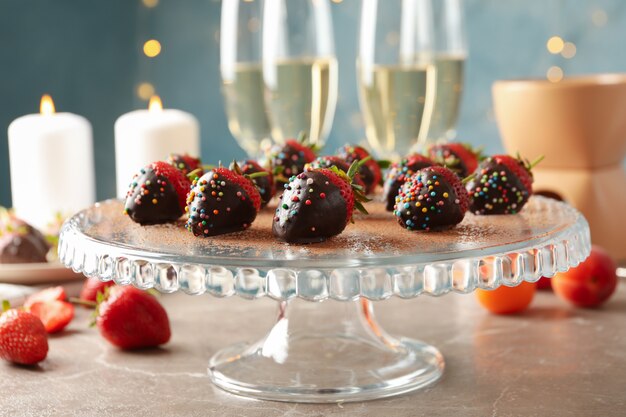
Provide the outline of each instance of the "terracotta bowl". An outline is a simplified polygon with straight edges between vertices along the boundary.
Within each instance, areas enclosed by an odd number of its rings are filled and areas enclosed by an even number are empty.
[[[517,152],[530,159],[543,154],[546,158],[541,164],[543,168],[597,168],[620,164],[626,154],[626,74],[600,74],[596,75],[567,78],[555,84],[546,80],[507,80],[495,82],[492,88],[495,112],[503,143],[509,153]]]

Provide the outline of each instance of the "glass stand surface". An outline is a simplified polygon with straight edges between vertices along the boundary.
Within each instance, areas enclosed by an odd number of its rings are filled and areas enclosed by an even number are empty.
[[[351,302],[324,301],[316,304],[300,300],[280,302],[276,322],[266,336],[256,343],[231,346],[220,351],[211,358],[209,365],[209,375],[214,383],[225,390],[238,394],[271,400],[302,402],[336,402],[369,400],[397,395],[426,386],[436,381],[443,374],[444,358],[437,349],[420,341],[404,338],[396,339],[387,334],[376,321],[371,301],[361,299]]]
[[[388,335],[375,320],[372,302],[393,297],[409,299],[425,294],[439,297],[449,292],[470,293],[476,288],[494,289],[502,285],[515,286],[523,281],[534,282],[543,276],[550,277],[577,265],[588,256],[591,247],[588,224],[580,213],[567,204],[534,196],[520,214],[505,216],[467,216],[457,228],[441,233],[411,233],[399,227],[380,202],[368,203],[369,216],[360,218],[341,235],[320,244],[298,246],[276,242],[271,233],[272,207],[260,213],[252,228],[244,232],[210,238],[196,238],[184,229],[182,220],[172,224],[142,227],[132,222],[122,214],[122,202],[114,200],[102,202],[75,215],[64,224],[60,235],[59,256],[64,265],[88,276],[144,289],[153,288],[166,293],[182,291],[190,295],[211,294],[218,297],[237,296],[248,299],[270,297],[278,302],[278,317],[264,338],[255,343],[230,346],[216,353],[209,362],[209,376],[216,385],[230,392],[255,398],[295,402],[345,402],[383,398],[416,390],[437,381],[443,373],[444,359],[436,348],[416,340]]]

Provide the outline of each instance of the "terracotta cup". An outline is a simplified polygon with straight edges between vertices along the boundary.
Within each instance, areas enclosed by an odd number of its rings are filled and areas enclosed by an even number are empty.
[[[493,86],[494,107],[497,121],[505,147],[510,152],[519,152],[531,159],[536,155],[546,155],[541,166],[547,168],[595,168],[621,164],[626,154],[626,74],[601,74],[597,75],[567,78],[557,83],[553,83],[546,80],[524,80],[496,81]]]
[[[507,152],[513,154],[517,152],[531,160],[543,154],[546,158],[534,170],[535,183],[533,187],[536,192],[555,193],[582,211],[590,224],[593,242],[605,247],[618,260],[626,260],[626,173],[622,167],[622,162],[626,154],[626,74],[600,74],[589,76],[567,78],[557,83],[553,83],[546,80],[521,80],[497,81],[493,86],[493,95],[496,118],[503,142]]]

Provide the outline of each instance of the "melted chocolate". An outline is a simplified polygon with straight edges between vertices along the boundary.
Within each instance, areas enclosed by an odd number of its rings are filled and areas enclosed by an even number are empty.
[[[412,175],[419,170],[433,165],[433,162],[425,159],[413,160],[404,159],[398,164],[394,164],[387,173],[383,188],[383,197],[386,204],[386,211],[393,211],[397,195],[405,181]]]
[[[347,212],[345,201],[341,194],[341,190],[327,179],[325,175],[317,171],[308,171],[291,179],[279,201],[273,223],[273,232],[276,237],[289,243],[304,243],[321,242],[330,237],[340,234],[346,226]]]
[[[488,158],[480,163],[476,171],[476,177],[466,184],[466,188],[470,197],[470,211],[476,214],[482,215],[501,214],[514,214],[519,212],[529,199],[530,194],[520,179],[514,174],[503,164],[499,164],[492,158]]]
[[[257,188],[261,196],[261,207],[265,207],[275,194],[273,175],[263,168],[254,160],[246,160],[239,163],[242,173],[247,175],[259,172],[268,172],[268,175],[251,179]]]
[[[252,202],[244,189],[240,186],[220,177],[215,171],[211,170],[198,179],[189,194],[188,205],[189,218],[186,224],[187,229],[197,236],[212,236],[246,230],[256,218],[257,212]]]
[[[125,206],[125,212],[134,221],[143,225],[158,224],[174,221],[181,217],[183,210],[180,205],[178,196],[174,187],[165,177],[156,175],[155,171],[151,168],[146,167],[142,169],[139,175],[134,178],[126,197]]]
[[[394,208],[394,213],[399,224],[408,230],[423,231],[433,231],[449,229],[462,221],[465,214],[453,186],[441,175],[426,168],[409,177],[400,189]]]

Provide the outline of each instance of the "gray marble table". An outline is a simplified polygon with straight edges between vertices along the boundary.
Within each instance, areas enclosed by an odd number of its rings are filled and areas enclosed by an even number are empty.
[[[519,316],[499,317],[488,314],[478,306],[474,296],[452,294],[439,298],[423,297],[407,301],[394,299],[377,303],[379,319],[388,331],[421,339],[438,347],[445,356],[447,367],[443,378],[435,385],[425,390],[395,398],[371,402],[327,405],[307,405],[257,401],[230,395],[213,386],[205,374],[208,357],[218,349],[232,343],[259,338],[272,323],[275,305],[271,300],[216,299],[210,296],[191,297],[180,294],[163,296],[162,300],[170,315],[173,333],[172,341],[162,349],[132,353],[118,351],[100,337],[96,329],[88,328],[89,312],[79,307],[77,317],[65,333],[51,338],[49,357],[36,370],[0,363],[0,415],[127,416],[274,416],[502,416],[626,416],[626,286],[623,281],[618,293],[604,308],[597,310],[574,309],[547,293],[540,293],[527,313]]]

